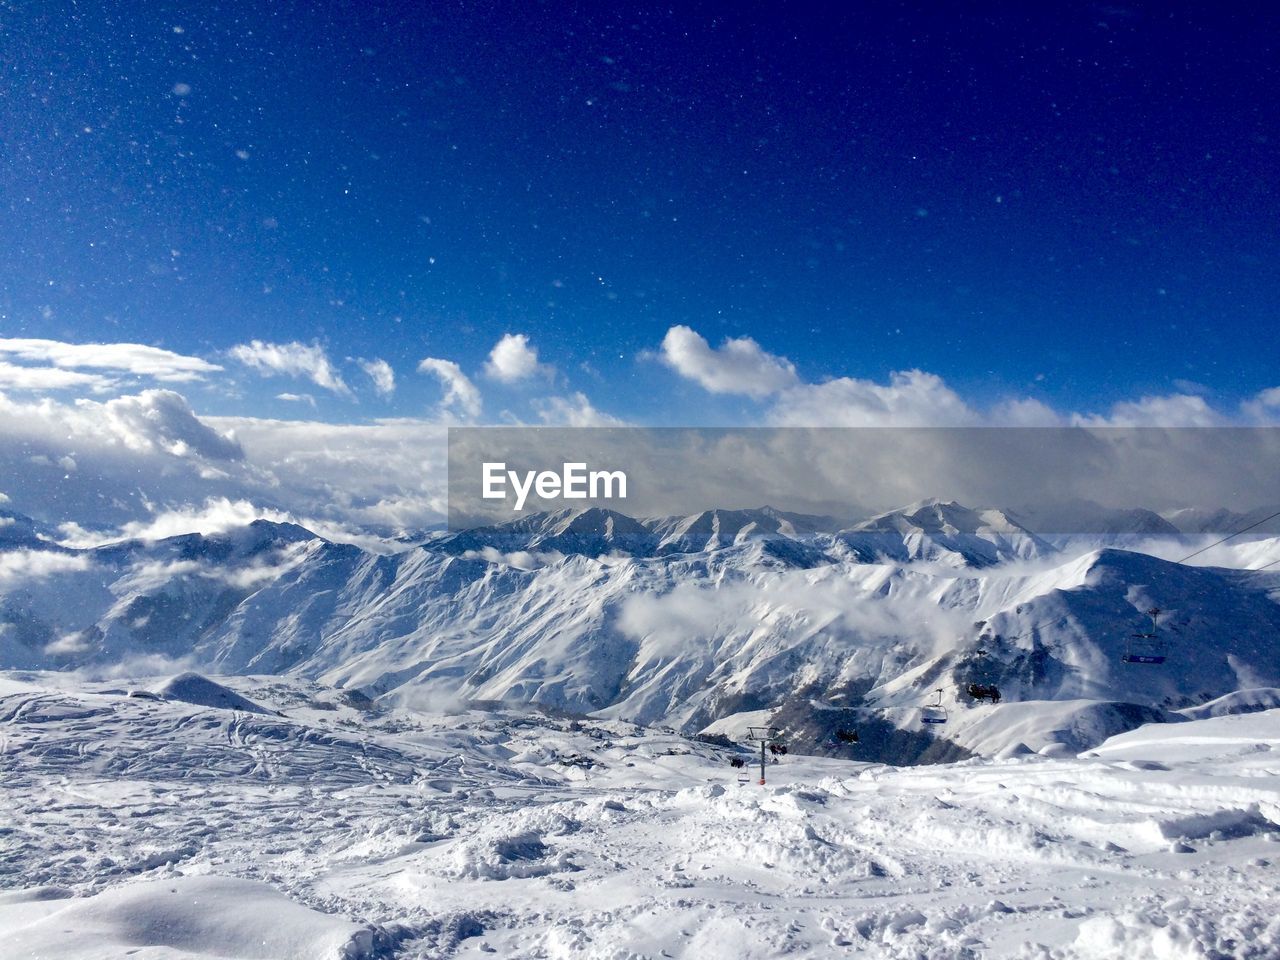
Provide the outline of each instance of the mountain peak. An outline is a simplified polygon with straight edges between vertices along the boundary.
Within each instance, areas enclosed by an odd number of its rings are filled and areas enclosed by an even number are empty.
[[[1000,510],[991,508],[973,509],[956,501],[932,498],[874,516],[850,528],[856,531],[909,533],[916,532],[947,535],[996,533],[1033,536],[1032,532]]]

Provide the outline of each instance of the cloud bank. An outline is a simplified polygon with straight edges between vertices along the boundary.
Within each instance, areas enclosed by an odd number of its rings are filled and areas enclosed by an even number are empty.
[[[0,392],[0,432],[0,485],[14,508],[88,538],[118,532],[150,535],[265,518],[291,520],[337,538],[420,530],[443,520],[446,512],[445,425],[484,423],[485,400],[472,375],[453,359],[427,356],[416,369],[441,385],[439,402],[419,416],[351,424],[200,415],[184,395],[166,387],[139,389],[134,376],[197,383],[205,392],[224,385],[212,377],[224,368],[207,360],[139,344],[69,344],[43,339],[0,339]],[[1233,408],[1214,403],[1212,392],[1189,382],[1173,393],[1126,399],[1101,410],[1057,410],[1037,398],[1014,395],[976,404],[934,373],[916,369],[890,372],[883,380],[843,377],[807,382],[787,357],[770,353],[752,338],[727,338],[715,347],[689,326],[675,325],[663,336],[658,357],[677,377],[710,394],[748,398],[748,427],[1082,426],[1086,428],[1266,425],[1280,423],[1280,387],[1263,390]],[[667,453],[639,465],[665,482],[681,484],[705,506],[756,506],[800,489],[814,495],[782,506],[845,515],[870,507],[893,507],[927,495],[970,499],[963,470],[983,467],[962,451],[917,451],[912,471],[898,471],[866,444],[855,454],[837,444],[828,449],[783,430],[767,443],[749,443],[730,431],[713,444],[711,433],[696,440],[687,476],[675,477]],[[226,355],[266,376],[288,376],[345,397],[353,393],[319,343],[253,341],[233,347]],[[572,428],[621,426],[623,420],[601,409],[584,393],[556,383],[556,391],[521,398],[522,410],[491,412],[487,423],[534,423]],[[1197,487],[1166,464],[1134,477],[1127,505],[1158,506],[1159,501],[1230,507],[1229,477],[1211,476]],[[524,334],[507,334],[495,344],[478,373],[500,384],[516,384],[553,372]],[[350,358],[382,397],[400,394],[393,367],[383,359]],[[1042,469],[1030,476],[1048,495],[1096,497]],[[316,407],[311,393],[282,392],[276,399]],[[1191,464],[1209,455],[1188,445],[1183,452]],[[39,395],[68,390],[82,394],[72,401]],[[1253,480],[1254,463],[1235,469]]]
[[[1104,412],[1057,411],[1040,400],[1028,397],[1003,397],[986,406],[973,405],[936,374],[916,369],[890,372],[886,382],[840,376],[818,382],[803,382],[789,358],[768,353],[751,338],[726,338],[718,349],[687,325],[669,327],[658,354],[667,367],[711,394],[734,394],[753,398],[761,403],[760,423],[768,426],[824,427],[997,426],[1170,427],[1204,427],[1280,424],[1280,387],[1265,389],[1230,411],[1214,408],[1203,395],[1203,387],[1182,382],[1196,391],[1146,396],[1116,403]]]

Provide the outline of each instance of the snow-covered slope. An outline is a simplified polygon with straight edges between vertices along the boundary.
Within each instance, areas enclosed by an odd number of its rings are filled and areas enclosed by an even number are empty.
[[[0,674],[0,769],[6,808],[0,839],[0,939],[5,957],[368,960],[503,957],[672,957],[723,960],[855,956],[871,958],[1270,958],[1280,955],[1279,884],[1273,865],[1280,840],[1280,711],[1147,725],[1107,740],[1080,758],[1031,754],[912,768],[790,754],[768,764],[763,787],[754,769],[729,766],[754,755],[612,721],[563,719],[515,708],[437,713],[349,706],[338,689],[277,677],[217,677],[215,681],[274,712],[269,716],[128,697],[122,688],[62,674]],[[130,688],[154,687],[155,679],[128,678]]]
[[[373,960],[375,932],[372,928],[307,908],[288,899],[267,883],[226,877],[178,876],[115,886],[106,891],[81,898],[57,887],[0,895],[0,924],[10,923],[5,949],[7,956],[62,960],[115,957],[162,957],[166,960],[200,960],[217,950],[217,956],[277,960]]]

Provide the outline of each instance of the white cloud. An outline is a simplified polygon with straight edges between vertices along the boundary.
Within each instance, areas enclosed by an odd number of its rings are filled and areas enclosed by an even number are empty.
[[[465,559],[482,559],[490,563],[502,564],[526,571],[532,571],[564,560],[564,555],[558,551],[542,552],[518,551],[504,552],[492,547],[485,547],[479,550],[464,551],[462,555]]]
[[[276,522],[293,522],[292,516],[284,511],[261,508],[244,499],[232,500],[225,497],[208,498],[203,504],[192,504],[161,511],[145,519],[128,522],[107,534],[86,534],[74,545],[86,546],[102,542],[105,538],[122,539],[158,540],[194,532],[212,535],[249,524],[255,520],[264,519]]]
[[[1065,422],[1063,416],[1040,400],[1029,398],[1010,398],[996,404],[987,417],[989,424],[995,426],[1030,427],[1064,426]]]
[[[1223,426],[1238,421],[1269,423],[1280,419],[1280,388],[1263,391],[1242,405],[1236,420],[1211,406],[1205,397],[1188,392],[1115,403],[1107,413],[1059,413],[1041,401],[1025,397],[1005,398],[986,410],[971,405],[938,375],[917,369],[891,372],[887,383],[841,376],[821,383],[801,383],[790,360],[765,352],[751,337],[727,338],[714,350],[702,336],[687,326],[672,326],[661,345],[661,359],[677,372],[713,393],[738,394],[770,400],[762,419],[772,426],[902,427],[909,426],[1036,426],[1137,427]]]
[[[765,397],[792,387],[799,382],[793,364],[785,358],[766,353],[751,337],[727,338],[714,350],[703,337],[687,326],[678,325],[670,328],[664,338],[661,348],[661,359],[682,376],[695,382],[710,392]]]
[[[923,635],[939,648],[970,625],[961,611],[935,608],[922,617],[918,598],[907,592],[880,592],[845,578],[815,577],[812,571],[766,571],[746,582],[718,582],[710,587],[689,582],[679,583],[667,592],[635,591],[625,596],[616,623],[621,633],[637,641],[636,669],[665,660],[690,642],[690,638],[715,637],[724,644],[745,644],[744,657],[762,625],[786,633],[796,631],[798,635],[856,637],[859,645],[889,649],[905,635]]]
[[[303,526],[330,539],[349,540],[353,529],[403,530],[420,528],[441,521],[448,505],[445,486],[447,428],[439,423],[417,419],[385,419],[366,424],[337,424],[245,418],[205,418],[212,426],[235,435],[245,451],[245,459],[253,472],[239,487],[237,497],[273,504],[289,512]]]
[[[0,583],[12,588],[16,583],[43,579],[62,573],[83,571],[89,568],[90,560],[87,556],[49,551],[21,549],[12,551],[0,552]]]
[[[1126,401],[1114,404],[1108,414],[1073,414],[1070,419],[1072,425],[1090,427],[1188,427],[1223,426],[1229,423],[1226,417],[1209,406],[1203,397],[1183,394],[1173,394],[1162,396],[1145,396],[1136,401]]]
[[[64,634],[44,646],[43,651],[48,656],[67,656],[87,652],[92,648],[87,632],[73,632]]]
[[[576,427],[626,426],[625,421],[596,409],[583,392],[576,392],[567,397],[555,396],[536,401],[534,405],[543,424]]]
[[[0,360],[0,388],[25,391],[43,391],[81,388],[100,392],[111,389],[117,383],[113,379],[100,375],[53,367],[35,367],[15,365]]]
[[[373,382],[376,392],[383,397],[389,397],[394,393],[396,384],[394,371],[388,363],[382,359],[367,360],[361,359],[357,361],[360,366]]]
[[[98,402],[61,403],[49,398],[22,403],[0,393],[0,477],[15,509],[55,525],[72,522],[85,529],[66,528],[77,541],[101,542],[130,522],[150,523],[170,513],[176,526],[217,526],[220,515],[243,521],[247,503],[261,516],[289,518],[330,539],[347,540],[376,531],[419,530],[441,521],[446,510],[445,469],[445,427],[433,420],[390,419],[361,424],[196,416],[181,396],[167,391],[148,391],[140,395]],[[72,457],[78,468],[71,473],[59,462]],[[223,502],[238,506],[240,513],[229,513]]]
[[[306,544],[297,544],[283,551],[281,561],[273,563],[259,560],[238,569],[229,570],[216,567],[207,568],[201,572],[201,576],[223,582],[236,589],[253,590],[268,582],[273,581],[298,565],[306,557]]]
[[[524,334],[505,334],[493,347],[484,368],[486,375],[493,379],[506,383],[513,383],[534,375],[539,369],[537,349],[529,345],[529,337]]]
[[[232,358],[257,370],[264,375],[278,374],[304,378],[323,388],[342,395],[351,395],[350,389],[330,361],[324,348],[316,342],[309,345],[295,341],[281,344],[254,340],[247,344],[236,345],[228,352]]]
[[[239,459],[244,455],[235,440],[213,430],[198,418],[182,395],[170,390],[147,390],[135,396],[120,397],[102,403],[86,400],[76,400],[76,408],[91,416],[96,426],[132,450],[143,451],[162,451],[176,457],[192,456],[215,461]]]
[[[418,371],[436,377],[445,389],[445,393],[441,403],[442,408],[456,408],[466,417],[474,418],[479,416],[482,404],[480,392],[456,362],[437,358],[425,358],[418,365]]]
[[[1280,387],[1273,387],[1259,392],[1253,397],[1241,404],[1241,413],[1249,422],[1259,424],[1276,424],[1280,417]]]
[[[0,393],[0,476],[17,509],[53,524],[73,521],[100,534],[78,533],[97,542],[120,531],[161,533],[223,528],[261,516],[292,520],[330,539],[351,540],[377,532],[416,531],[440,521],[446,508],[444,422],[478,422],[483,410],[481,391],[455,362],[427,357],[417,368],[443,385],[441,410],[434,419],[388,419],[362,424],[198,416],[181,395],[169,390],[146,390],[134,396],[62,403],[50,398],[21,402]],[[1140,398],[1094,413],[1062,413],[1033,398],[1013,396],[991,406],[973,405],[936,374],[915,370],[896,372],[881,381],[843,377],[816,384],[801,383],[787,358],[767,354],[749,338],[730,339],[714,350],[691,329],[673,327],[662,344],[668,364],[684,363],[688,377],[720,391],[761,397],[759,424],[820,426],[949,425],[1166,425],[1273,422],[1280,416],[1280,388],[1263,391],[1231,411],[1212,406],[1210,399],[1189,394]],[[571,391],[557,396],[531,397],[527,415],[536,422],[577,427],[621,425],[623,421],[596,408],[585,394]],[[761,463],[796,463],[793,470],[811,479],[814,489],[842,490],[848,463],[815,464],[789,455],[784,445]],[[723,491],[749,488],[746,476],[768,468],[725,455],[736,466],[716,477]],[[902,501],[948,492],[940,465],[922,492],[912,489]],[[1206,486],[1204,495],[1183,495],[1182,500],[1218,504],[1217,487]],[[751,385],[734,387],[725,379],[740,368]],[[896,506],[895,488],[876,501],[877,505]],[[297,403],[314,403],[305,393],[279,394]]]
[[[917,370],[892,372],[887,385],[864,379],[840,378],[817,384],[805,384],[792,387],[779,394],[767,417],[773,426],[954,426],[976,424],[982,418],[938,376]]]
[[[304,403],[315,409],[317,404],[313,395],[309,394],[298,394],[285,392],[276,395],[276,399],[288,402]]]
[[[147,377],[166,382],[186,382],[203,379],[206,374],[222,371],[222,367],[200,358],[182,355],[171,351],[146,345],[129,343],[104,343],[76,344],[44,339],[0,339],[0,353],[27,362],[47,364],[60,369],[87,369],[111,371]]]

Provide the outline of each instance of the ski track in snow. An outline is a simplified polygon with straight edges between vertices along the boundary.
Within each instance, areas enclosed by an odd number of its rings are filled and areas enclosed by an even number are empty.
[[[1032,757],[905,768],[793,755],[768,768],[769,785],[741,784],[719,748],[619,722],[570,720],[506,710],[445,715],[357,710],[320,685],[276,678],[226,678],[221,682],[271,712],[259,714],[127,696],[120,687],[0,674],[0,773],[6,814],[0,826],[0,901],[0,937],[39,957],[202,957],[172,932],[196,921],[139,923],[136,918],[185,901],[186,884],[217,883],[191,897],[217,956],[445,957],[702,958],[863,956],[893,958],[1280,957],[1280,878],[1280,710],[1138,728],[1078,757]],[[227,932],[253,922],[255,905],[275,890],[298,905],[294,921],[309,937],[275,938],[273,910],[259,909],[265,933],[253,951]]]

